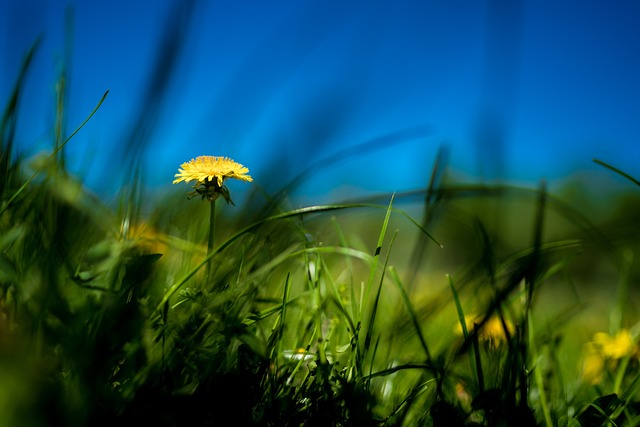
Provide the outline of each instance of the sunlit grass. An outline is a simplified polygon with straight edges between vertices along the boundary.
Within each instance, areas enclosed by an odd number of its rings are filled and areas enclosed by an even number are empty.
[[[292,207],[285,204],[285,192],[269,196],[260,191],[259,181],[238,190],[251,193],[245,204],[215,212],[213,202],[192,200],[168,184],[164,197],[141,201],[141,183],[134,178],[113,206],[96,198],[66,169],[59,155],[71,138],[55,137],[50,154],[27,160],[13,155],[16,103],[32,52],[28,54],[1,121],[0,261],[0,407],[5,425],[98,425],[120,423],[159,425],[324,425],[357,426],[568,425],[635,425],[638,420],[638,346],[637,285],[638,196],[634,187],[621,198],[601,197],[613,213],[593,218],[572,203],[571,194],[554,194],[543,184],[534,189],[457,183],[443,178],[444,164],[436,162],[430,183],[419,192],[380,195],[376,200],[346,200],[324,205]],[[599,160],[610,171],[637,185],[636,179]],[[304,174],[282,187],[292,192]],[[105,95],[86,119],[95,120]],[[421,212],[422,221],[407,212]]]

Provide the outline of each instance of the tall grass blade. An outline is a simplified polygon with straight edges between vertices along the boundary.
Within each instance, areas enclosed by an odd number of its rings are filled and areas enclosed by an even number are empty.
[[[350,296],[349,300],[350,304],[351,319],[356,316],[358,311],[357,307],[358,307],[356,295],[356,291],[353,276],[351,273],[349,276],[349,288]],[[334,216],[332,219],[333,224],[334,224],[340,245],[344,247],[350,247],[343,230]],[[347,272],[348,271],[353,272],[354,270],[352,261],[350,257],[345,258]],[[356,330],[352,328],[352,333]]]
[[[66,118],[65,116],[67,103],[69,78],[68,68],[71,61],[72,44],[73,34],[73,9],[68,5],[65,9],[65,38],[63,58],[59,66],[59,75],[55,86],[56,104],[56,109],[54,131],[54,149],[59,153],[56,157],[56,164],[62,172],[65,170],[65,161],[64,150],[57,150],[59,146],[63,143],[66,124]]]
[[[88,116],[76,129],[72,134],[49,155],[49,159],[54,158],[57,154],[84,126],[93,116],[98,110],[107,97],[109,90],[107,90],[103,95],[101,99]],[[6,203],[0,210],[1,215],[20,194],[24,191],[37,175],[38,175],[39,171],[36,171],[28,178]]]
[[[638,186],[640,186],[640,181],[634,178],[630,175],[611,165],[603,161],[593,158],[593,162],[610,170],[625,178],[631,182]]]
[[[279,318],[272,334],[273,340],[275,341],[275,345],[272,344],[272,348],[276,349],[276,355],[271,355],[271,360],[274,360],[276,372],[278,372],[280,356],[283,354],[283,339],[285,331],[287,319],[287,306],[289,302],[290,282],[290,274],[288,273],[285,280],[285,284]]]
[[[537,366],[538,362],[535,362],[534,366],[531,367],[539,396],[540,405],[541,405],[546,427],[552,427],[554,426],[550,411],[546,388],[543,377],[543,372],[541,367]],[[528,315],[529,346],[532,360],[539,361],[542,357],[538,352],[536,341],[536,334],[530,312]]]
[[[401,412],[404,411],[404,417],[406,417],[408,410],[413,402],[423,393],[428,389],[429,384],[435,381],[435,379],[430,379],[414,387],[412,391],[400,402],[392,412],[385,420],[382,424],[382,426],[388,425],[387,423],[391,422],[395,423],[391,425],[404,425],[401,418],[399,421],[397,418],[402,415]],[[420,368],[420,366],[416,366],[416,368]]]
[[[381,229],[379,233],[373,257],[373,261],[369,270],[369,277],[364,296],[364,304],[368,303],[368,298],[372,287],[377,269],[380,256],[391,214],[394,200],[394,196],[393,194],[390,200]],[[359,319],[363,316],[364,305],[360,306]]]
[[[448,273],[446,277],[453,296],[459,323],[462,331],[465,342],[471,337],[467,328],[466,320],[462,306],[452,278]],[[477,345],[477,339],[476,339],[473,346],[473,350],[476,357],[469,357],[471,370],[475,381],[478,386],[480,393],[484,392],[484,385],[482,367],[480,360],[479,349]]]
[[[448,150],[444,147],[440,147],[436,156],[425,194],[423,205],[423,216],[421,224],[422,228],[427,229],[434,219],[439,203],[442,199],[442,192],[436,191],[441,187],[448,159]],[[412,251],[409,272],[410,276],[407,280],[407,284],[410,288],[407,293],[411,294],[414,285],[415,279],[423,262],[427,245],[427,241],[424,235],[420,233]]]
[[[433,359],[420,325],[418,317],[412,304],[396,269],[392,266],[389,267],[389,272],[401,295],[405,308],[409,315],[414,328],[417,335],[426,358],[427,364],[431,366],[436,376],[436,379],[439,383],[439,374],[433,363]]]
[[[13,147],[18,111],[18,105],[22,88],[25,83],[26,78],[29,67],[42,38],[40,36],[31,46],[24,58],[7,104],[0,119],[0,201],[4,200],[4,196],[10,181],[10,172],[12,168],[12,163]]]
[[[382,288],[383,285],[391,251],[394,242],[397,236],[398,232],[396,231],[393,236],[389,245],[389,248],[386,255],[379,282],[378,287],[372,308],[365,337],[363,353],[366,354],[369,350],[374,330],[375,323],[379,305]],[[371,365],[372,369],[373,365],[375,354],[372,354]]]
[[[529,310],[532,303],[533,295],[537,280],[540,275],[540,260],[543,237],[545,212],[547,195],[545,182],[542,182],[539,190],[538,207],[536,214],[534,227],[533,244],[530,263],[527,267],[526,287],[527,285],[527,306],[525,310],[525,315],[528,315]]]

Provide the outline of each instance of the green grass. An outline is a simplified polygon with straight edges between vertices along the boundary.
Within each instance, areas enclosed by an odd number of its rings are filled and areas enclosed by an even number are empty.
[[[86,121],[66,138],[56,133],[49,156],[26,160],[14,154],[17,105],[33,50],[27,56],[0,123],[0,400],[1,426],[141,424],[148,425],[364,426],[637,425],[639,418],[637,343],[621,357],[606,357],[596,383],[583,374],[583,355],[595,332],[630,330],[635,341],[639,331],[636,287],[640,274],[635,254],[640,240],[637,218],[640,198],[635,186],[617,196],[597,195],[608,211],[594,216],[580,207],[578,192],[551,192],[543,182],[538,189],[458,183],[447,177],[440,155],[424,190],[317,206],[287,207],[285,193],[269,196],[259,192],[259,184],[232,189],[250,193],[244,206],[219,205],[215,218],[207,202],[186,199],[186,188],[167,186],[165,196],[151,200],[142,196],[142,183],[134,177],[113,206],[95,198],[65,167],[62,152]],[[601,160],[596,161],[626,184],[638,184],[634,178]],[[284,188],[292,192],[298,182],[339,155],[320,162]],[[86,118],[99,121],[99,108],[107,93]]]

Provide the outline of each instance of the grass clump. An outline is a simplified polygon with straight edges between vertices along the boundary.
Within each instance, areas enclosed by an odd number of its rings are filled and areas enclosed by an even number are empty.
[[[636,425],[638,421],[638,331],[634,288],[639,272],[633,256],[637,247],[637,194],[618,202],[616,211],[597,226],[578,209],[550,193],[544,183],[536,190],[512,187],[455,184],[445,180],[441,159],[436,163],[428,187],[418,193],[423,217],[420,223],[407,213],[414,208],[416,193],[384,195],[384,202],[357,201],[297,208],[288,208],[281,193],[259,203],[256,188],[243,206],[216,211],[214,201],[220,196],[231,202],[224,178],[251,180],[242,164],[236,172],[219,169],[213,176],[188,175],[197,181],[195,191],[211,204],[208,213],[201,202],[186,203],[182,194],[169,193],[142,212],[135,180],[115,208],[99,200],[66,170],[61,153],[69,139],[56,138],[50,155],[27,161],[13,154],[18,97],[33,52],[29,53],[1,121],[0,254],[0,405],[6,425],[103,425],[126,422],[157,425],[364,426]],[[616,283],[614,297],[602,298],[602,282]],[[603,162],[597,161],[625,178],[634,179]]]

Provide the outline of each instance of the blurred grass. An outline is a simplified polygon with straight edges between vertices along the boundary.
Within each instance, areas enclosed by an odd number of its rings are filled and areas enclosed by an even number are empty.
[[[536,189],[455,182],[446,175],[446,153],[440,152],[424,190],[317,206],[289,207],[286,196],[319,167],[327,167],[341,155],[322,160],[271,197],[253,186],[243,206],[220,209],[216,227],[216,246],[208,250],[209,211],[203,202],[187,201],[182,189],[170,189],[158,199],[143,198],[139,160],[115,207],[96,198],[64,166],[62,150],[75,134],[53,137],[50,154],[24,159],[14,153],[17,104],[34,50],[27,54],[1,121],[0,255],[0,424],[10,426],[139,424],[164,425],[315,425],[358,426],[567,425],[635,425],[638,419],[637,285],[640,273],[635,257],[638,246],[640,198],[635,188],[614,195],[593,194],[587,181],[551,193],[543,183]],[[597,331],[613,335],[628,329],[635,342],[623,358],[604,358],[598,382],[585,377],[584,350]],[[592,196],[607,207],[599,213],[583,208]],[[637,182],[613,166],[597,161],[613,173]],[[63,132],[63,102],[55,128]],[[99,110],[106,93],[76,132]],[[371,149],[389,139],[379,138]],[[412,135],[420,129],[397,133]]]

